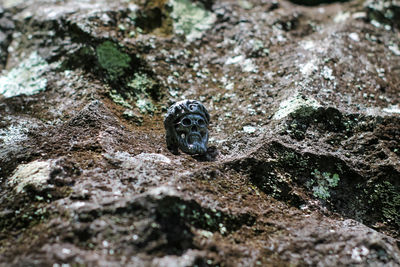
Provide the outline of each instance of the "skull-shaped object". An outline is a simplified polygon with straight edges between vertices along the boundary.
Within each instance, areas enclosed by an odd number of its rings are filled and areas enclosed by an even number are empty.
[[[166,140],[168,149],[174,154],[178,154],[178,148],[185,153],[193,155],[197,154],[201,155],[207,153],[207,144],[209,135],[208,128],[210,118],[209,114],[203,105],[199,101],[193,100],[183,100],[172,105],[168,110],[164,120],[164,126],[166,130]]]

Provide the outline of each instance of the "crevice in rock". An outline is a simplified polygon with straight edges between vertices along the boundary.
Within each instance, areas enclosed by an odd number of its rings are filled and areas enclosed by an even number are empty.
[[[5,67],[7,62],[8,54],[8,47],[10,44],[12,40],[12,35],[14,31],[15,25],[15,24],[10,13],[6,10],[4,10],[0,5],[0,73]]]
[[[142,251],[154,255],[180,255],[189,248],[194,248],[192,227],[212,232],[218,232],[222,235],[227,235],[232,232],[237,230],[244,225],[253,225],[255,221],[254,217],[247,213],[235,215],[230,214],[220,211],[202,207],[194,200],[188,201],[176,196],[153,197],[144,195],[117,207],[112,206],[84,211],[80,211],[78,215],[80,224],[87,224],[88,233],[83,234],[86,237],[83,243],[93,242],[97,234],[102,234],[95,231],[92,227],[97,221],[113,219],[115,215],[124,222],[121,231],[130,236],[135,236],[133,241],[129,241],[131,249]],[[114,238],[121,234],[110,229],[110,233]],[[82,243],[80,239],[73,242]],[[82,225],[77,227],[82,230]]]
[[[392,165],[382,169],[371,178],[370,174],[357,171],[351,164],[332,154],[320,154],[311,151],[303,152],[293,147],[284,144],[278,141],[271,141],[261,146],[246,158],[230,162],[228,166],[248,176],[250,181],[267,194],[298,208],[303,205],[307,205],[310,197],[317,199],[325,206],[332,211],[337,212],[346,217],[354,219],[369,226],[378,225],[377,230],[381,229],[387,231],[396,237],[399,235],[393,230],[399,227],[400,219],[398,211],[400,207],[400,188],[398,178],[400,174]],[[308,192],[309,197],[305,198],[301,192]],[[298,188],[302,188],[299,193]]]

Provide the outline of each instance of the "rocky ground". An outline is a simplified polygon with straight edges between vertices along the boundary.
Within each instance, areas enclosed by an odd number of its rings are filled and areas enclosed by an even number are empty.
[[[0,5],[0,185],[0,266],[96,266],[400,266],[400,1],[310,1],[238,0],[150,0],[146,1],[114,0],[1,0]],[[171,104],[182,99],[201,100],[211,114],[210,144],[219,154],[211,161],[183,154],[174,155],[166,149],[163,115]]]

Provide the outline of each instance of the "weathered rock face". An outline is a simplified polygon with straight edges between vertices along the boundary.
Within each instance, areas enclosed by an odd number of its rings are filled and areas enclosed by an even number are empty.
[[[355,265],[400,266],[400,38],[398,1],[196,1],[182,0],[160,1],[32,1],[4,0],[0,9],[0,129],[0,266],[59,266],[63,264],[98,266],[248,266],[307,265],[330,266]],[[199,99],[211,114],[209,145],[214,155],[200,157],[183,154],[174,155],[166,148],[163,116],[170,104],[183,99]]]

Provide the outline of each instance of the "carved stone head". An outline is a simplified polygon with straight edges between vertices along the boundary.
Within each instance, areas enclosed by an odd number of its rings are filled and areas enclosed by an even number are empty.
[[[207,151],[207,146],[209,134],[208,129],[210,118],[209,114],[203,105],[199,101],[193,100],[183,100],[172,105],[168,110],[164,120],[164,126],[166,130],[166,140],[168,149],[174,154],[178,154],[178,148],[183,152],[191,155],[200,154],[205,154]]]

